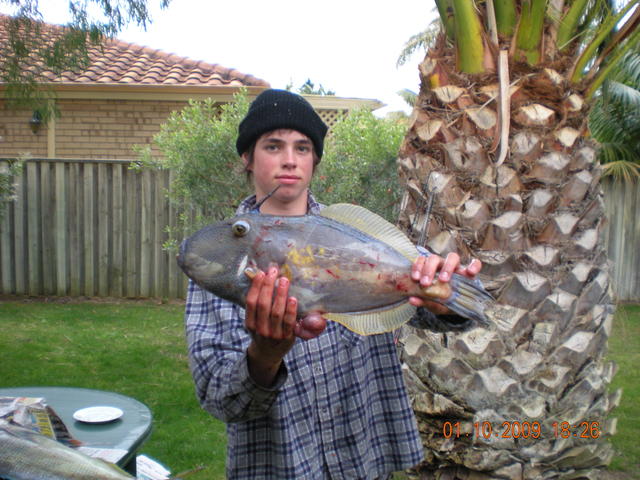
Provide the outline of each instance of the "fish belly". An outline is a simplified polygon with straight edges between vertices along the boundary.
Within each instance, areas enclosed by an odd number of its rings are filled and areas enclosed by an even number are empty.
[[[300,313],[317,312],[345,313],[366,311],[384,308],[402,301],[411,295],[418,294],[415,283],[410,278],[411,262],[394,250],[375,240],[358,238],[350,233],[316,226],[311,233],[307,232],[304,239],[290,233],[278,238],[263,238],[260,244],[260,250],[253,253],[254,262],[263,270],[273,263],[279,265],[281,274],[291,280],[290,294],[298,299]]]

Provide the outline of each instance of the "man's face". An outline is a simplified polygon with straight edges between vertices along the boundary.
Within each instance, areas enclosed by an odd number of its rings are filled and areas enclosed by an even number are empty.
[[[277,201],[284,203],[300,201],[304,198],[304,203],[306,207],[306,194],[312,178],[314,167],[314,161],[313,144],[307,136],[295,130],[279,129],[262,135],[256,142],[253,154],[253,162],[248,167],[252,174],[256,196],[259,200],[273,190],[277,186],[281,186],[272,198]],[[248,155],[246,152],[243,156],[244,161],[248,163]]]

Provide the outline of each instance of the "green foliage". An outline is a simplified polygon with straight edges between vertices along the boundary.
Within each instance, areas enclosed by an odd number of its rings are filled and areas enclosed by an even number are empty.
[[[400,90],[396,92],[405,102],[405,103],[411,107],[414,107],[417,101],[418,95],[417,93],[409,89],[405,88]]]
[[[248,110],[249,102],[245,91],[240,91],[229,104],[219,105],[210,100],[199,102],[192,101],[184,110],[172,114],[154,137],[154,143],[164,156],[155,158],[150,147],[139,149],[140,157],[138,168],[154,168],[171,170],[172,174],[169,197],[179,213],[178,229],[168,232],[171,239],[165,247],[174,248],[185,235],[213,221],[232,216],[241,200],[252,192],[235,148],[238,125]],[[403,123],[389,119],[378,119],[370,111],[363,110],[354,112],[335,125],[325,144],[325,153],[315,176],[312,189],[323,203],[349,202],[362,205],[394,222],[400,191],[396,170],[397,153],[406,129]]]
[[[173,173],[169,197],[180,213],[179,231],[170,231],[170,236],[176,241],[188,233],[209,222],[231,216],[240,202],[250,191],[235,146],[238,126],[248,109],[249,102],[245,90],[234,95],[234,101],[220,106],[210,99],[201,102],[193,101],[181,111],[172,113],[158,134],[154,135],[154,143],[162,153],[163,157],[154,158],[149,147],[139,150],[141,167],[168,169]]]
[[[370,110],[357,110],[335,124],[328,139],[324,155],[315,178],[312,189],[320,201],[326,204],[345,202],[359,204],[381,215],[391,222],[395,222],[401,191],[398,180],[396,162],[398,150],[406,132],[406,125],[388,118],[376,118]]]
[[[427,29],[412,36],[408,39],[399,55],[395,66],[399,67],[405,65],[416,51],[420,51],[424,53],[428,50],[428,48],[434,44],[441,25],[441,24],[438,20],[431,22]]]
[[[631,473],[629,477],[617,476],[613,478],[623,479],[640,478],[638,474],[638,459],[640,459],[640,446],[637,435],[640,430],[640,371],[637,366],[640,359],[640,305],[618,305],[609,343],[608,359],[614,361],[618,368],[609,388],[613,392],[619,389],[623,391],[620,404],[613,412],[612,416],[617,418],[617,433],[610,438],[616,452],[609,469]]]
[[[334,91],[327,89],[320,83],[317,88],[314,83],[308,78],[297,90],[297,92],[303,95],[322,95],[331,96],[336,95]],[[290,91],[291,91],[293,87],[292,83],[289,83],[285,88]]]
[[[150,19],[147,7],[148,0],[68,0],[68,9],[72,19],[65,25],[65,29],[53,34],[47,33],[39,7],[38,1],[28,0],[0,0],[0,4],[8,4],[13,12],[5,27],[8,33],[8,42],[0,47],[0,81],[6,84],[5,96],[12,106],[39,110],[45,121],[56,112],[52,102],[48,101],[55,96],[51,88],[39,88],[39,84],[48,82],[42,75],[43,70],[51,71],[57,75],[66,70],[76,70],[84,68],[88,65],[88,48],[102,43],[105,37],[112,37],[119,33],[125,26],[132,22],[145,28]],[[171,0],[159,0],[161,8],[165,8]]]
[[[15,191],[14,176],[18,174],[22,166],[22,161],[17,159],[11,159],[13,160],[0,162],[0,223],[2,220],[6,209],[7,203],[13,201],[15,198]]]
[[[640,53],[629,53],[612,73],[609,81],[605,82],[602,92],[595,101],[589,117],[589,126],[594,138],[600,142],[599,158],[605,169],[605,175],[611,175],[619,179],[631,180],[640,178]]]

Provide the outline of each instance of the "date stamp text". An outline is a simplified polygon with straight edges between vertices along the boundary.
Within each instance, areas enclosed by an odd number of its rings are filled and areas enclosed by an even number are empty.
[[[462,426],[461,421],[444,421],[442,432],[445,438],[482,438],[486,439],[495,438],[514,439],[518,438],[527,439],[540,439],[546,437],[541,423],[537,421],[505,421],[498,425],[488,421],[474,422],[470,431]],[[555,421],[551,425],[551,431],[545,433],[552,438],[568,438],[597,439],[601,436],[600,423],[596,421],[585,421],[575,424],[566,421],[562,422]]]

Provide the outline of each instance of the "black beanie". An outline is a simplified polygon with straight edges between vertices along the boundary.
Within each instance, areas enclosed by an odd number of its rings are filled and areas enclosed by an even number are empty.
[[[245,117],[239,125],[236,146],[238,154],[241,155],[264,133],[279,129],[292,129],[307,135],[312,142],[318,158],[322,158],[324,138],[327,132],[327,127],[313,108],[302,96],[284,90],[271,89],[263,91],[252,103]]]

